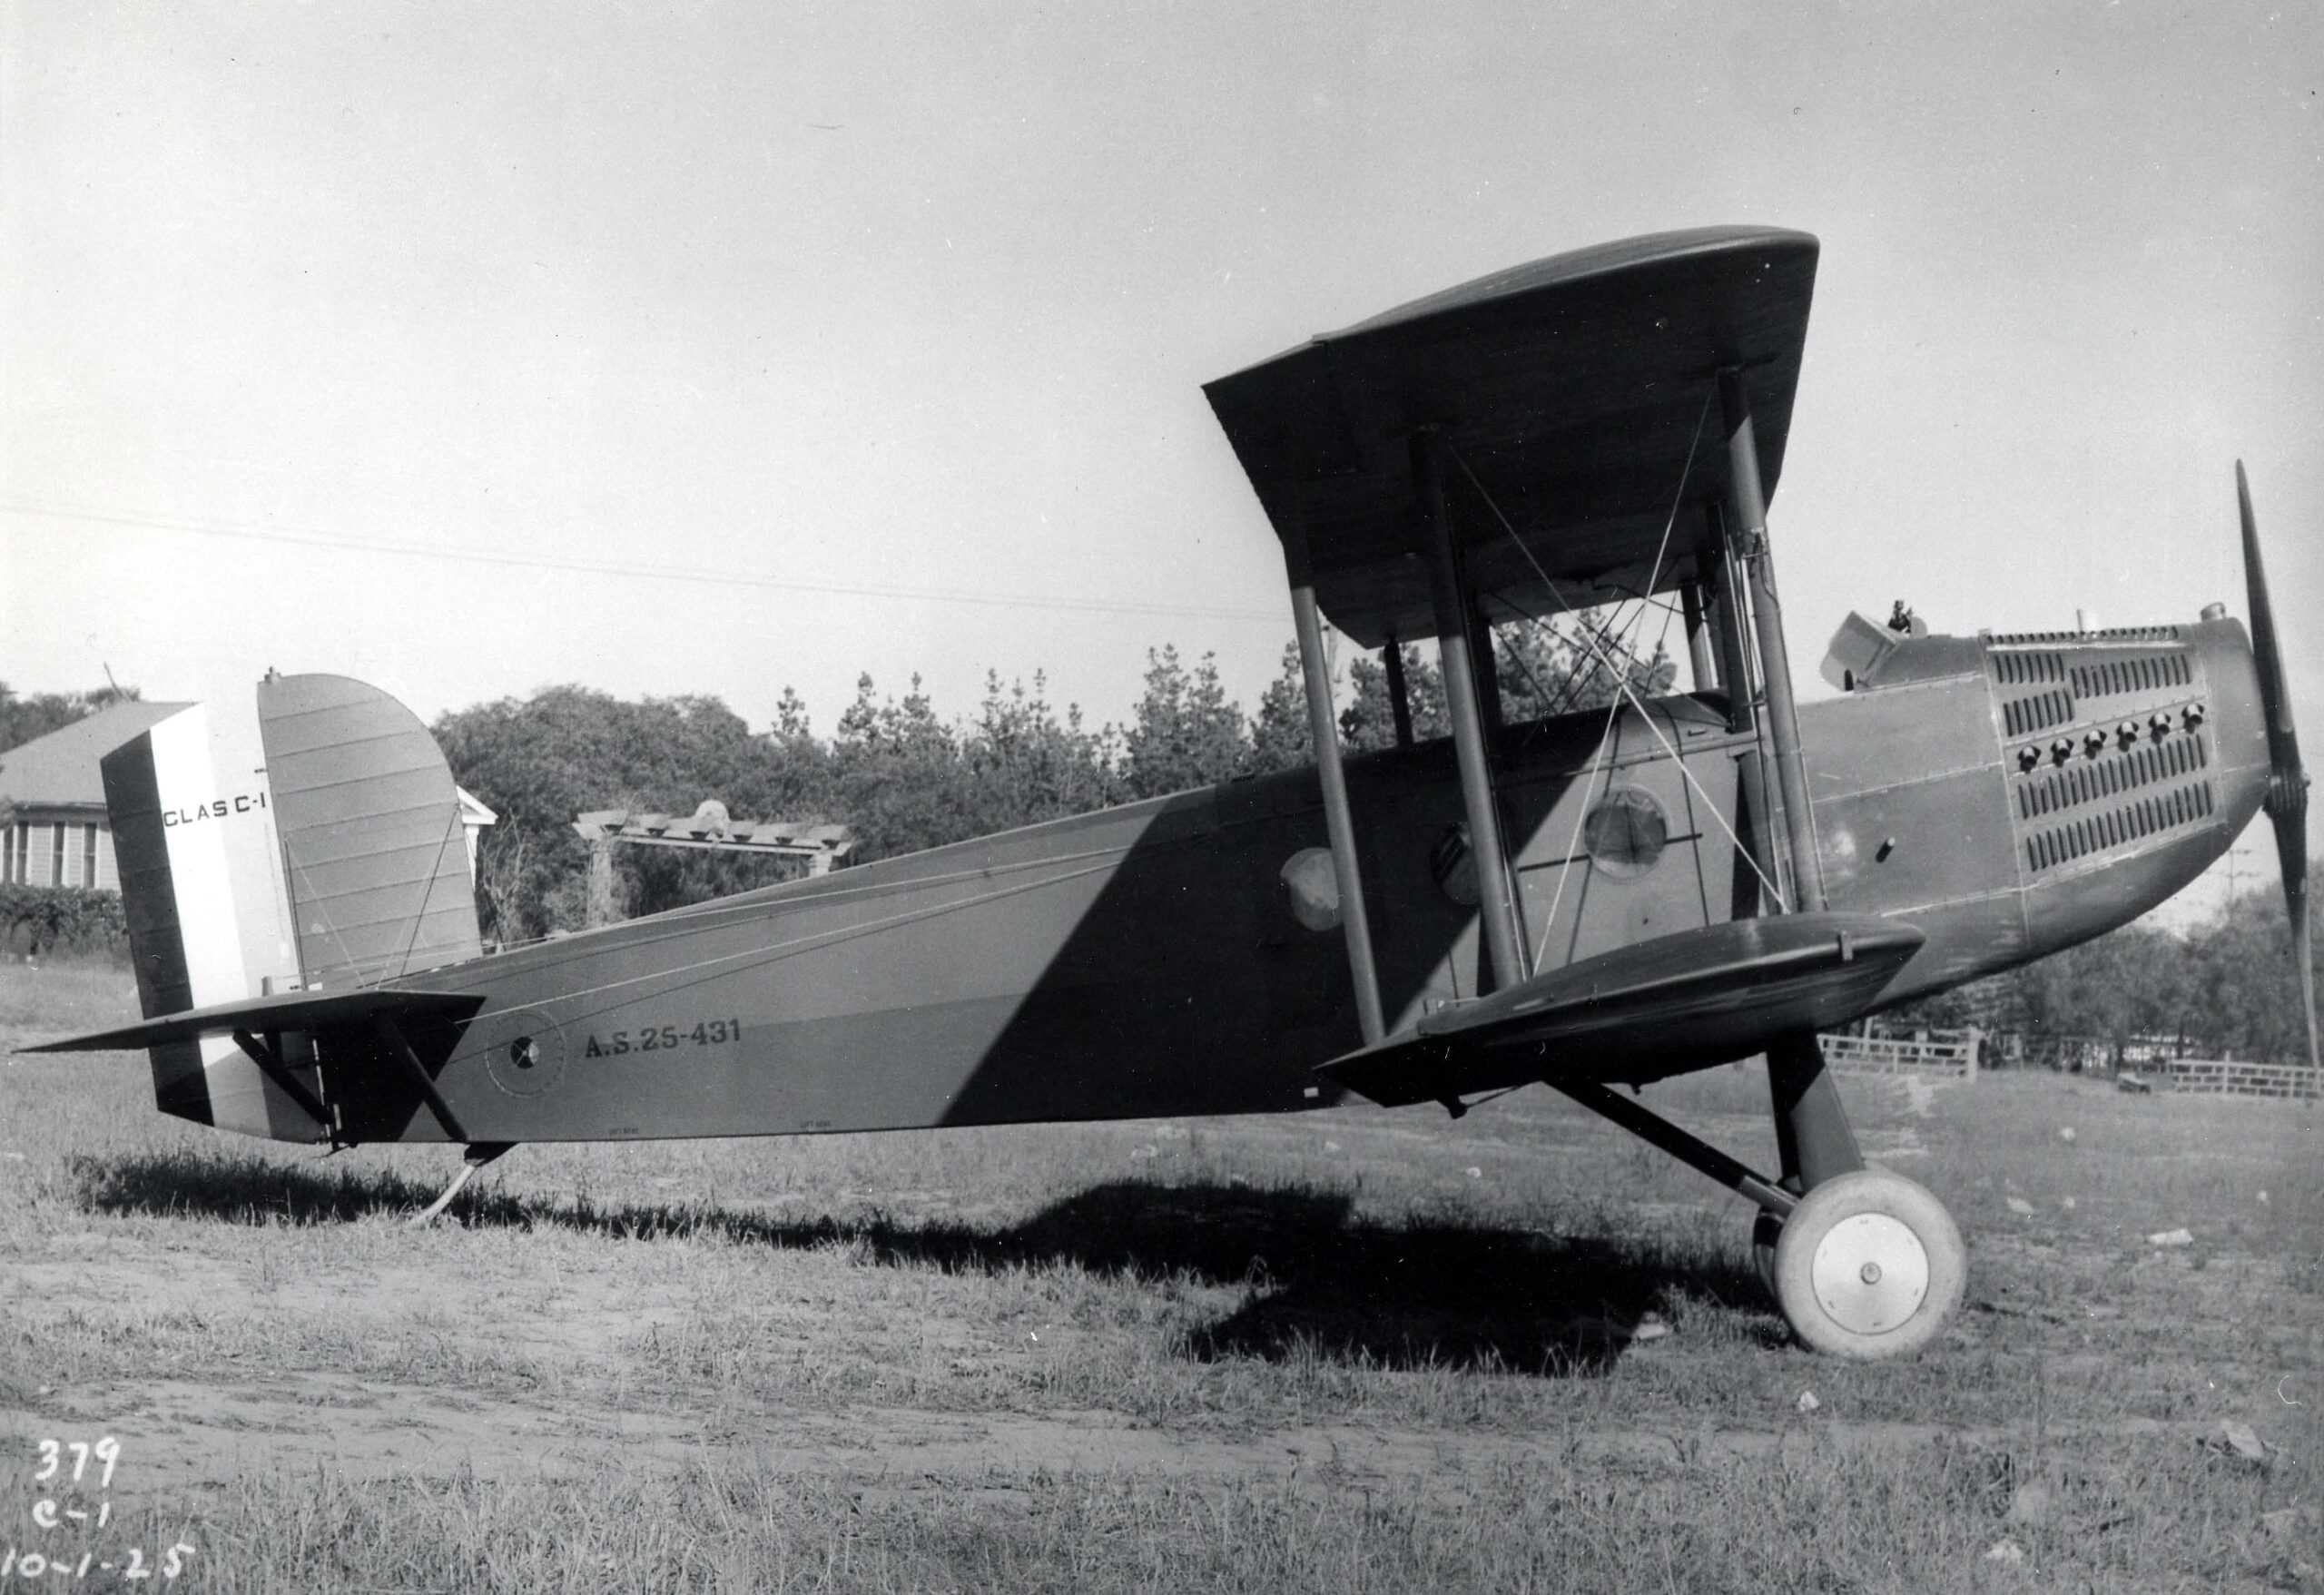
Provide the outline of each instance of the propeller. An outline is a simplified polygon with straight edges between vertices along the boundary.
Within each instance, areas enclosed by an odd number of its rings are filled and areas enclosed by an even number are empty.
[[[2301,761],[2267,586],[2245,470],[2241,460],[2236,462],[2236,477],[2255,661],[2269,744],[2271,778],[2264,805],[2274,826],[2304,1011],[2309,1065],[2319,1066],[2319,1033],[2312,957],[2312,936],[2307,901],[2306,821],[2309,781]]]

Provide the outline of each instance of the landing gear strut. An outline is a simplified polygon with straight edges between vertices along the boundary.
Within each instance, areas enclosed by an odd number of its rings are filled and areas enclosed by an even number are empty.
[[[1933,1341],[1961,1301],[1965,1285],[1965,1249],[1957,1228],[1940,1202],[1919,1185],[1886,1171],[1866,1167],[1814,1033],[1787,1037],[1770,1046],[1767,1064],[1785,1188],[1802,1197],[1788,1216],[1764,1210],[1755,1217],[1752,1236],[1754,1265],[1797,1336],[1812,1350],[1864,1360],[1908,1354]]]
[[[1768,1072],[1782,1176],[1771,1180],[1601,1084],[1550,1082],[1558,1089],[1758,1205],[1752,1233],[1753,1258],[1760,1278],[1800,1341],[1812,1350],[1865,1361],[1909,1354],[1934,1341],[1961,1301],[1966,1283],[1965,1249],[1956,1226],[1935,1196],[1901,1176],[1866,1167],[1814,1034],[1787,1037],[1768,1049]]]

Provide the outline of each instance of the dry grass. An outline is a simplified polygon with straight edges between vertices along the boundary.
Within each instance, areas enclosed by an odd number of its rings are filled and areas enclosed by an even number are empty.
[[[2065,1078],[1992,1077],[1921,1102],[1880,1081],[1846,1088],[1869,1150],[1946,1196],[1974,1242],[1970,1305],[1940,1349],[1900,1366],[1836,1365],[1790,1348],[1743,1259],[1744,1206],[1545,1092],[1522,1093],[1455,1122],[1417,1112],[624,1147],[519,1148],[430,1233],[400,1225],[452,1168],[443,1149],[365,1149],[331,1159],[213,1135],[154,1115],[142,1058],[0,1058],[0,1437],[10,1461],[0,1511],[27,1544],[36,1437],[123,1437],[112,1542],[198,1547],[191,1589],[2181,1589],[2324,1587],[2318,1433],[2324,1221],[2314,1108],[2120,1096]],[[0,1047],[111,1021],[134,1006],[117,970],[0,967]],[[1772,1160],[1757,1072],[1725,1070],[1649,1092],[1649,1100],[1762,1165]],[[2202,1444],[2225,1418],[2252,1424],[2272,1453],[2253,1466]],[[2143,1237],[2184,1225],[2197,1244],[2166,1251]],[[1675,1333],[1633,1340],[1649,1311]]]

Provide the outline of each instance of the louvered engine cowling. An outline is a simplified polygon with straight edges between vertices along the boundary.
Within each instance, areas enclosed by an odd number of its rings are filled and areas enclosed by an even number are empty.
[[[1985,639],[2000,733],[2010,755],[2013,826],[2029,879],[2047,875],[2208,822],[2215,812],[2206,687],[2201,658],[2172,625],[2089,633],[2018,634]]]

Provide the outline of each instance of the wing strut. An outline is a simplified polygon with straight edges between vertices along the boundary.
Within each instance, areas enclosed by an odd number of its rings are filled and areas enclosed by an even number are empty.
[[[1445,490],[1443,438],[1433,428],[1423,428],[1413,433],[1411,461],[1428,535],[1427,552],[1443,677],[1480,898],[1480,914],[1496,989],[1507,989],[1528,977],[1491,780],[1466,600]]]
[[[278,1049],[280,1032],[271,1032],[262,1037],[247,1029],[236,1028],[232,1032],[234,1041],[257,1067],[325,1131],[332,1129],[332,1117],[322,1102],[291,1072]]]
[[[1383,655],[1386,685],[1390,695],[1391,711],[1396,747],[1407,748],[1413,744],[1414,738],[1408,689],[1402,655],[1402,640],[1392,633],[1388,637]]]
[[[1743,599],[1744,587],[1720,504],[1715,500],[1704,505],[1705,531],[1699,560],[1710,566],[1709,592],[1711,626],[1715,635],[1718,676],[1728,697],[1728,730],[1737,734],[1753,727],[1754,691],[1744,633],[1748,607]],[[1758,861],[1771,871],[1776,866],[1771,856]]]
[[[469,1137],[391,1017],[382,1014],[373,1018],[373,1037],[379,1046],[402,1070],[440,1125],[449,1139],[467,1143]]]
[[[1718,690],[1723,685],[1718,677],[1710,633],[1707,625],[1705,586],[1700,581],[1689,583],[1681,588],[1682,616],[1688,643],[1692,686],[1697,693]]]
[[[1362,1035],[1367,1046],[1378,1045],[1386,1030],[1333,705],[1330,674],[1325,656],[1303,517],[1295,513],[1286,518],[1282,537],[1310,722],[1310,732],[1323,794],[1328,837],[1339,888],[1342,921]]]
[[[1718,374],[1723,417],[1728,429],[1727,521],[1737,535],[1728,553],[1740,558],[1748,574],[1749,599],[1767,711],[1759,728],[1776,771],[1792,867],[1791,913],[1822,914],[1827,902],[1774,576],[1748,388],[1741,368],[1728,365]],[[1863,1167],[1861,1155],[1813,1030],[1804,1030],[1771,1042],[1766,1057],[1783,1170],[1786,1185],[1805,1191],[1837,1175]]]
[[[1802,757],[1797,719],[1766,527],[1766,511],[1747,384],[1741,369],[1730,365],[1718,372],[1720,403],[1728,432],[1729,519],[1739,537],[1739,550],[1749,574],[1751,606],[1768,710],[1766,728],[1782,800],[1794,881],[1790,905],[1794,912],[1822,912],[1827,901]]]

